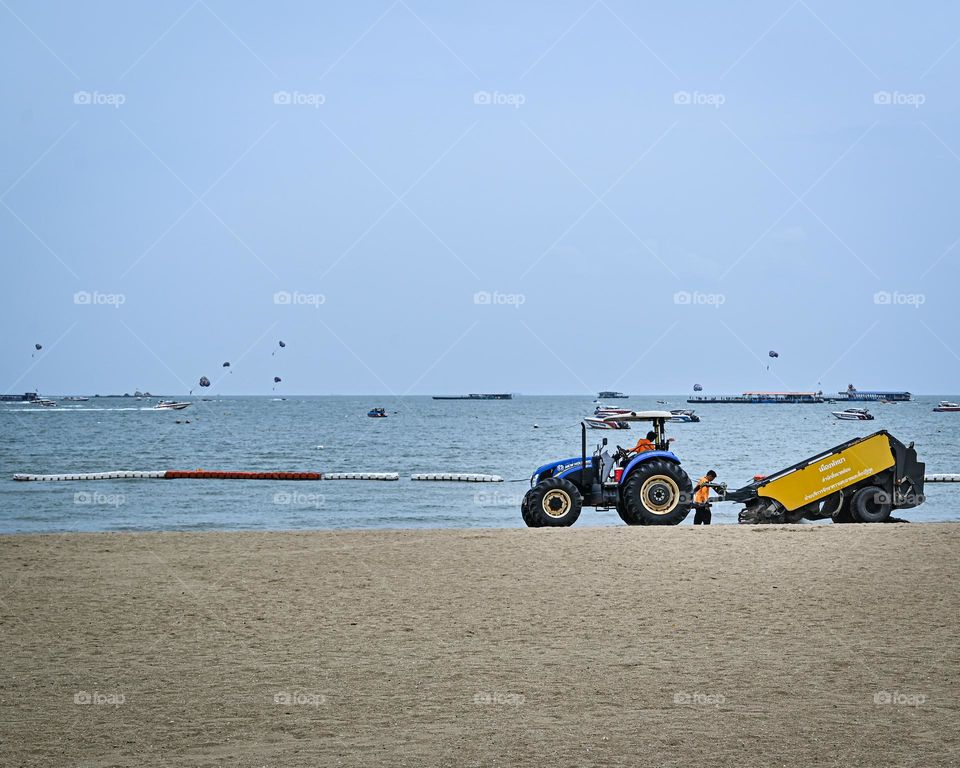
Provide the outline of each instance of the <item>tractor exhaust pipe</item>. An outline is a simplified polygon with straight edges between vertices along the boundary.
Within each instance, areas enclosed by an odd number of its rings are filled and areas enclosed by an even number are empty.
[[[581,465],[581,478],[585,479],[586,477],[585,471],[586,465],[587,439],[587,428],[585,422],[581,422],[582,440]]]

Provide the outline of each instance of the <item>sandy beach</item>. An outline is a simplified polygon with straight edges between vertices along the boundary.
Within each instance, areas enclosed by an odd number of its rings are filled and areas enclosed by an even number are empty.
[[[0,765],[60,766],[339,766],[830,765],[955,765],[960,764],[958,650],[960,526],[893,525],[833,526],[274,533],[188,533],[7,536],[0,538]]]

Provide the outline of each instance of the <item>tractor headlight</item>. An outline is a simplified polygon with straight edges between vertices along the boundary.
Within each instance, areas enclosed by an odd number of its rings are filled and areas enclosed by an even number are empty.
[[[533,487],[538,484],[539,477],[539,473],[535,474],[531,477],[530,486]]]

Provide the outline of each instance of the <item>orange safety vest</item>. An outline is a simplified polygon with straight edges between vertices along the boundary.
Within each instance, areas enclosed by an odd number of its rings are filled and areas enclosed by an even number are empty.
[[[703,504],[707,502],[709,495],[709,489],[705,486],[699,488],[694,495],[694,502],[698,504]],[[705,476],[698,480],[697,485],[699,486],[710,482],[709,477]]]
[[[655,444],[649,440],[645,438],[640,438],[632,451],[636,453],[647,451],[655,450],[656,448]]]

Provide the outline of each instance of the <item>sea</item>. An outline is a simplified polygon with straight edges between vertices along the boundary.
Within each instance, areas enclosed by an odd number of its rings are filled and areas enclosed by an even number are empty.
[[[154,399],[103,397],[45,408],[23,403],[0,403],[0,533],[123,531],[187,531],[523,527],[518,507],[535,468],[549,461],[580,455],[581,419],[595,409],[593,396],[520,396],[504,401],[434,400],[430,397],[322,396],[183,398],[192,404],[183,411],[153,410]],[[830,414],[845,404],[687,404],[684,395],[659,395],[609,401],[605,404],[636,409],[696,408],[700,423],[668,423],[673,449],[694,481],[711,468],[732,488],[748,484],[755,474],[769,474],[854,437],[885,429],[906,443],[914,441],[928,473],[960,473],[960,413],[933,413],[939,399],[958,400],[957,395],[925,396],[894,404],[864,403],[876,417],[873,421],[839,421]],[[13,473],[47,474],[170,469],[400,473],[400,481],[336,481],[140,480],[44,482],[14,482]],[[959,484],[929,484],[924,504],[899,516],[916,523],[960,520]],[[503,483],[413,482],[409,475],[423,472],[464,472],[502,475]],[[610,447],[632,445],[647,429],[638,422],[630,431],[587,431],[589,452],[605,437]],[[623,525],[615,512],[584,509],[576,526]],[[740,505],[731,502],[714,504],[713,524],[736,524]],[[388,418],[370,418],[365,414],[373,407],[385,407]]]

